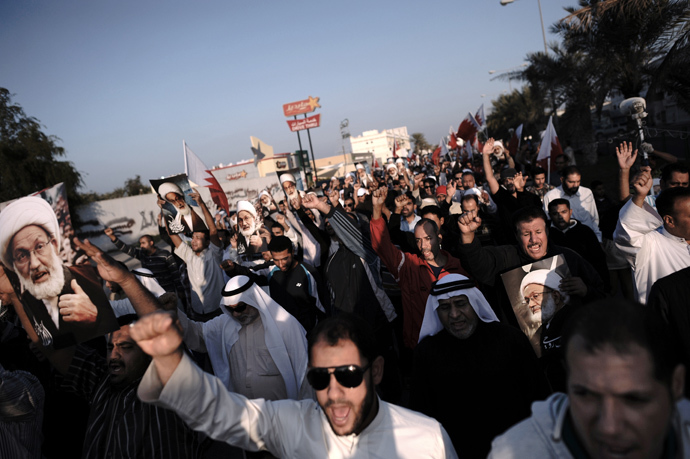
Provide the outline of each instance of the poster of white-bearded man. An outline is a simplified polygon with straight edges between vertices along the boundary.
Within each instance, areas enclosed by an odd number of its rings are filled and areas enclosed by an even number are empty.
[[[18,278],[19,288],[14,290],[43,346],[59,349],[103,335],[118,329],[119,325],[105,294],[95,267],[89,265],[65,266],[59,255],[59,250],[62,245],[59,224],[55,213],[49,204],[39,197],[31,196],[14,201],[0,212],[0,254],[5,270],[13,271]]]
[[[172,234],[178,234],[183,233],[190,236],[194,232],[204,232],[208,230],[202,211],[197,204],[191,197],[192,190],[188,180],[184,174],[174,176],[163,179],[151,179],[150,182],[160,197],[159,204]]]
[[[519,325],[529,339],[537,355],[540,356],[543,350],[542,335],[544,335],[544,328],[549,326],[554,318],[570,301],[569,295],[562,291],[560,284],[562,280],[571,277],[565,258],[561,255],[555,256],[522,266],[501,274],[504,285]]]

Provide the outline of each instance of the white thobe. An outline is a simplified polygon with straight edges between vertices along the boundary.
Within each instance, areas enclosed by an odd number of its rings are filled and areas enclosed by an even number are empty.
[[[212,243],[200,255],[196,255],[193,251],[187,244],[183,242],[175,249],[175,254],[181,258],[186,264],[189,279],[192,290],[192,307],[195,312],[199,314],[208,314],[218,309],[222,298],[222,291],[225,284],[223,276],[223,272],[220,266],[222,254],[221,249]]]
[[[659,279],[690,266],[690,246],[685,239],[671,235],[663,226],[663,220],[646,202],[641,209],[630,200],[620,211],[619,219],[614,235],[614,241],[620,250],[624,253],[634,272],[635,286],[637,300],[644,305],[654,283]]]
[[[445,429],[435,420],[416,412],[378,400],[379,408],[374,420],[358,435],[337,436],[333,431],[327,418],[317,403],[312,400],[295,401],[291,400],[278,401],[250,400],[240,395],[229,392],[217,378],[202,371],[185,355],[165,386],[162,386],[154,364],[150,365],[138,388],[138,395],[142,401],[173,410],[193,429],[248,451],[267,450],[277,457],[298,458],[458,458]]]
[[[548,206],[549,202],[558,199],[567,199],[570,203],[570,207],[573,212],[572,217],[581,223],[591,228],[595,233],[599,242],[602,242],[602,235],[599,226],[599,217],[594,196],[590,189],[585,187],[580,186],[577,193],[573,195],[565,194],[562,185],[555,188],[544,195],[543,202],[545,211],[548,216]]]

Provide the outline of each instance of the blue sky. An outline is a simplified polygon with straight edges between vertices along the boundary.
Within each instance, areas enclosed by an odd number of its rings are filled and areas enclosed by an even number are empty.
[[[401,1],[359,2],[302,1],[134,2],[6,0],[0,3],[0,85],[14,94],[13,101],[40,120],[46,133],[60,137],[68,157],[84,175],[86,191],[107,192],[139,173],[143,180],[183,172],[182,139],[209,166],[251,158],[249,135],[257,136],[280,152],[298,150],[297,135],[289,131],[281,105],[313,96],[320,97],[322,126],[310,131],[316,157],[332,156],[341,150],[340,121],[349,119],[352,136],[367,130],[407,126],[409,132],[423,132],[432,144],[483,102],[488,111],[491,100],[509,87],[507,81],[490,81],[489,71],[519,66],[528,52],[543,50],[537,0],[520,0],[502,7],[498,0],[405,2]],[[577,3],[573,0],[543,0],[542,5],[548,41],[556,40],[547,27],[566,15],[563,8]]]

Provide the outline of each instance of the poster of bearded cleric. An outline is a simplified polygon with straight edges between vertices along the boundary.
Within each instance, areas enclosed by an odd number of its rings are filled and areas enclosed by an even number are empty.
[[[563,316],[559,313],[569,302],[569,296],[560,290],[560,283],[562,279],[570,277],[570,272],[565,259],[561,254],[553,257],[545,259],[513,269],[501,275],[507,293],[519,325],[528,338],[538,356],[541,356],[544,346],[548,347],[550,343],[543,343],[548,338],[545,330],[558,328],[560,331],[560,326],[550,327],[559,321],[557,316]]]
[[[0,255],[5,269],[14,272],[18,281],[15,291],[39,339],[44,346],[59,349],[109,333],[119,328],[116,318],[103,289],[102,283],[95,267],[90,264],[67,266],[58,254],[64,242],[56,214],[50,204],[37,195],[18,199],[0,211]],[[9,272],[7,278],[15,278]]]
[[[208,231],[202,210],[191,197],[192,190],[186,175],[181,174],[161,179],[151,179],[150,182],[162,201],[165,201],[161,208],[165,219],[172,234],[178,234],[183,233],[189,235],[194,232],[203,232]]]

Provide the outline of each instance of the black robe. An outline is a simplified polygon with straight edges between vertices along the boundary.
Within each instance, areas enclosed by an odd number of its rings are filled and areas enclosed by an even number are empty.
[[[513,425],[530,416],[530,408],[533,401],[545,399],[550,394],[550,389],[540,368],[535,354],[525,335],[517,329],[497,322],[485,323],[479,320],[477,328],[471,337],[465,340],[456,338],[444,330],[421,341],[415,349],[411,399],[411,408],[437,419],[447,431],[459,456],[465,458],[485,458],[490,450],[491,441]]]

